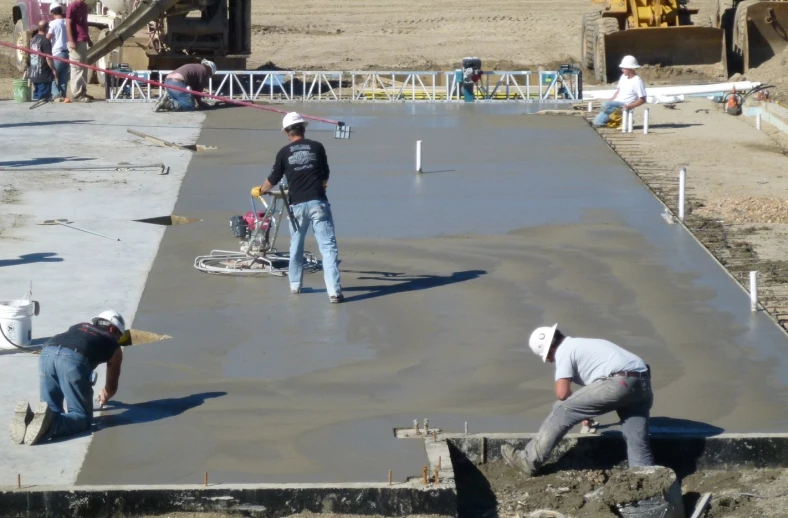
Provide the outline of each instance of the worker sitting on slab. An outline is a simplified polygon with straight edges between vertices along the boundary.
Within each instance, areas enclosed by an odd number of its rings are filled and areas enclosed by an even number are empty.
[[[114,310],[106,310],[93,319],[91,323],[80,323],[70,327],[67,331],[51,338],[42,349],[39,361],[41,402],[32,409],[27,401],[17,402],[9,433],[14,443],[32,445],[48,439],[73,435],[89,430],[93,415],[93,388],[92,373],[99,364],[107,363],[105,387],[98,394],[97,401],[103,407],[117,392],[123,357],[119,342],[124,336],[126,326],[123,317]],[[64,410],[64,398],[68,411]]]
[[[169,85],[184,89],[188,89],[195,92],[203,92],[209,85],[209,81],[216,73],[216,64],[204,58],[200,64],[192,63],[183,65],[166,76],[164,85]],[[167,88],[165,92],[156,104],[154,110],[155,112],[166,111],[193,111],[197,109],[203,109],[209,106],[198,96],[171,88]]]
[[[292,294],[300,294],[302,289],[305,238],[310,222],[322,257],[325,283],[331,304],[345,301],[341,290],[338,266],[338,251],[332,214],[326,193],[329,176],[329,169],[325,148],[321,143],[305,138],[305,129],[308,123],[302,116],[295,112],[286,113],[283,122],[283,132],[287,134],[291,143],[281,148],[276,157],[271,173],[262,186],[252,188],[251,195],[257,197],[267,193],[285,177],[289,187],[289,201],[294,219],[290,224],[291,242],[289,258],[289,273],[290,289]]]
[[[529,476],[538,473],[559,441],[578,423],[615,410],[621,420],[623,433],[626,440],[629,467],[653,465],[653,457],[648,436],[649,415],[653,402],[649,367],[641,358],[606,340],[568,337],[558,331],[557,324],[551,327],[539,327],[530,335],[529,347],[545,362],[555,363],[555,394],[558,399],[548,417],[542,424],[536,437],[529,442],[523,451],[516,451],[509,444],[502,447],[502,456],[508,464]],[[573,393],[571,389],[572,381],[582,387]]]
[[[610,115],[617,110],[631,110],[646,103],[646,89],[642,80],[636,73],[636,69],[640,67],[635,57],[627,55],[623,59],[619,66],[622,70],[622,74],[619,80],[616,91],[611,99],[602,103],[600,112],[592,123],[596,127],[605,127],[608,123]]]

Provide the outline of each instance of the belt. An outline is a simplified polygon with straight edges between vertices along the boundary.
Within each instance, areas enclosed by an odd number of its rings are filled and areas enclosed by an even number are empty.
[[[612,374],[611,376],[618,377],[625,377],[646,378],[650,378],[650,373],[647,371],[642,372],[640,371],[623,371],[617,372]]]
[[[65,345],[57,344],[52,344],[47,347],[58,347],[68,349],[73,351],[81,355],[86,358],[87,358],[84,352],[74,346]]]

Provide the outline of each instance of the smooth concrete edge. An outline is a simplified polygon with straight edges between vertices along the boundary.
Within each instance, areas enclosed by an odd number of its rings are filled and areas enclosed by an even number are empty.
[[[54,509],[67,510],[70,516],[117,516],[130,517],[175,512],[215,512],[253,516],[279,517],[307,511],[321,513],[378,514],[388,516],[406,516],[412,514],[433,514],[445,516],[457,516],[457,494],[454,488],[383,487],[379,486],[358,487],[336,486],[312,487],[298,487],[294,485],[280,485],[279,487],[237,488],[205,488],[177,489],[172,487],[128,489],[124,488],[85,489],[81,488],[30,491],[22,490],[0,492],[0,506],[3,510],[3,516],[23,517],[27,518],[50,517]]]
[[[450,450],[447,440],[443,437],[439,436],[437,440],[433,439],[432,437],[424,439],[425,449],[427,456],[429,465],[428,467],[429,471],[428,475],[433,476],[437,468],[440,485],[447,485],[453,487],[455,483],[455,476],[453,464],[451,459]]]
[[[682,476],[701,470],[715,470],[737,468],[788,468],[788,434],[723,434],[712,436],[704,436],[700,434],[652,434],[650,438],[656,464],[671,468]],[[567,450],[555,463],[555,469],[607,469],[624,464],[627,458],[625,440],[619,432],[606,432],[602,434],[568,434],[556,450]],[[471,435],[457,434],[446,436],[450,446],[455,452],[454,463],[459,459],[477,463],[502,460],[501,447],[507,443],[520,450],[537,434],[479,434]]]
[[[752,106],[744,108],[744,114],[750,117],[754,117],[760,114],[764,122],[771,124],[782,132],[788,134],[788,109],[782,107],[773,103],[761,103],[759,102]]]

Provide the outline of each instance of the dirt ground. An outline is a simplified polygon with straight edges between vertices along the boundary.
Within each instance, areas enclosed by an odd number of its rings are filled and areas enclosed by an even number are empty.
[[[497,501],[497,517],[519,516],[524,518],[541,509],[548,509],[573,517],[605,518],[616,516],[609,508],[594,499],[591,493],[604,486],[611,478],[622,475],[621,470],[565,471],[532,478],[525,477],[500,461],[478,466]],[[706,518],[775,518],[785,516],[788,505],[788,470],[763,470],[703,471],[690,475],[681,482],[686,514],[690,516],[702,494],[712,492],[711,506],[706,513]]]

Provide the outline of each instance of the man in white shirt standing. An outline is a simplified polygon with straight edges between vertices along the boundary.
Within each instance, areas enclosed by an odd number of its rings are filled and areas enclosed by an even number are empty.
[[[654,462],[648,436],[649,415],[653,402],[649,367],[641,358],[606,340],[568,337],[557,330],[557,324],[551,327],[540,327],[533,332],[529,341],[530,348],[546,362],[555,363],[555,393],[558,400],[547,418],[542,424],[536,437],[528,443],[524,451],[516,451],[509,444],[502,447],[503,458],[511,466],[530,476],[536,474],[545,463],[553,449],[571,428],[582,421],[614,411],[618,414],[626,441],[629,467],[652,466]],[[583,387],[573,393],[571,389],[572,382]]]
[[[600,112],[594,120],[592,124],[596,127],[604,127],[607,123],[611,114],[617,109],[623,109],[630,110],[646,103],[646,88],[641,78],[636,73],[636,69],[641,68],[635,57],[628,55],[623,58],[619,66],[622,70],[622,74],[619,80],[616,92],[610,100],[602,103]]]
[[[55,57],[69,59],[68,38],[66,27],[66,22],[62,5],[57,2],[52,2],[50,6],[50,13],[54,19],[50,22],[47,37],[52,43],[52,55]],[[57,94],[57,100],[62,101],[66,99],[67,95],[67,89],[70,73],[69,64],[61,61],[54,61],[56,76],[56,80],[53,85],[53,93]]]

